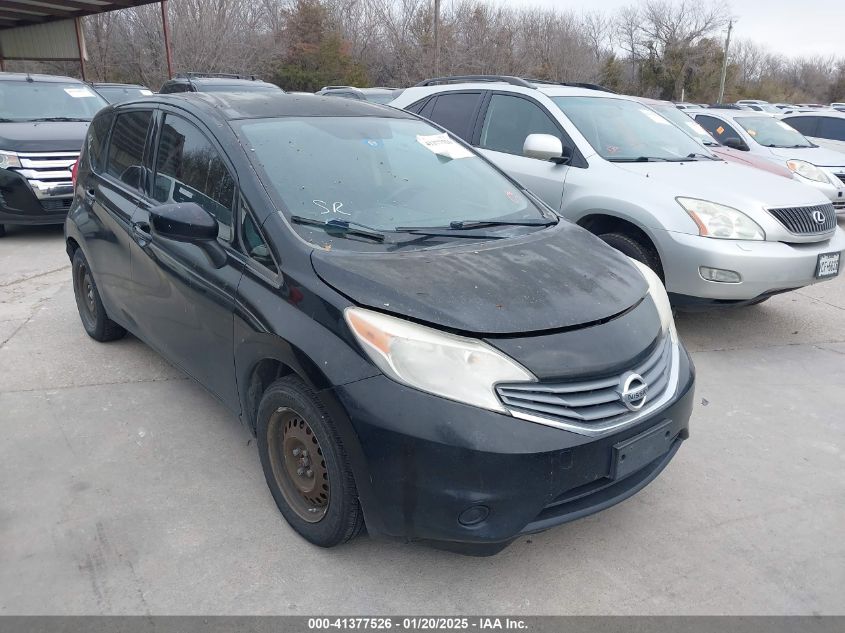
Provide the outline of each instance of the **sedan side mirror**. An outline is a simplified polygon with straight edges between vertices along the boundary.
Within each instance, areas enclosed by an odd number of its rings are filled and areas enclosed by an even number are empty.
[[[198,204],[192,202],[164,204],[150,209],[150,222],[154,233],[173,240],[185,242],[202,242],[216,240],[218,233],[218,225],[216,220],[204,209]]]
[[[727,147],[738,150],[743,151],[749,151],[749,148],[746,143],[739,138],[735,137],[730,137],[723,140],[722,143]]]
[[[561,140],[553,135],[545,134],[531,134],[526,138],[523,149],[524,156],[546,161],[553,161],[563,164],[569,162],[568,157],[564,156],[564,149]]]
[[[193,243],[204,252],[213,266],[218,269],[223,267],[227,261],[226,252],[217,241],[219,230],[217,221],[201,206],[193,202],[163,204],[149,210],[150,222],[153,236],[160,237],[181,242]]]

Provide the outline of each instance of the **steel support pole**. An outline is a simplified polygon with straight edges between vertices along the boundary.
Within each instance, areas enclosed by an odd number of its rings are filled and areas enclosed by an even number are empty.
[[[84,59],[83,44],[81,21],[79,17],[74,18],[74,19],[78,49],[79,61],[81,73],[81,77],[83,81],[87,81],[85,65]]]
[[[167,15],[167,0],[161,0],[161,11],[163,28],[164,42],[166,57],[168,79],[171,79],[173,76],[172,59],[170,41],[170,34],[169,23]]]

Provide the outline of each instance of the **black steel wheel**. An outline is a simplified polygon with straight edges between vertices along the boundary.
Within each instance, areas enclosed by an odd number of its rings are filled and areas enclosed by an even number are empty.
[[[74,252],[72,260],[72,274],[74,293],[79,314],[86,333],[97,341],[104,342],[115,340],[121,338],[126,334],[126,330],[108,317],[104,308],[90,267],[80,248]]]
[[[354,538],[363,529],[363,517],[351,468],[343,445],[334,423],[314,393],[297,376],[286,376],[267,388],[259,404],[257,420],[257,442],[266,482],[281,513],[292,527],[307,540],[322,547],[332,547]]]

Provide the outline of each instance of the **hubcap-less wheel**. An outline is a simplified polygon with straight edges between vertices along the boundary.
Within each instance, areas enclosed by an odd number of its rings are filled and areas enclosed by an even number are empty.
[[[82,308],[83,316],[89,323],[93,323],[96,319],[96,305],[95,292],[92,278],[90,272],[85,264],[79,264],[77,272],[77,282],[81,298],[80,307]]]
[[[317,523],[325,516],[330,500],[330,489],[326,465],[320,445],[310,426],[301,416],[291,409],[280,408],[272,415],[267,432],[268,449],[274,477],[288,504],[300,518],[310,523]]]

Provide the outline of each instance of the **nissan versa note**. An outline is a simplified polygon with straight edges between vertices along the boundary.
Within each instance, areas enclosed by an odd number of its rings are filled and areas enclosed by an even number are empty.
[[[633,98],[602,91],[500,76],[433,78],[406,90],[389,105],[417,113],[455,133],[569,219],[597,235],[623,253],[651,267],[662,278],[674,304],[701,307],[758,304],[773,295],[836,277],[845,243],[845,233],[837,228],[834,208],[824,195],[806,186],[761,171],[723,161],[664,117]]]
[[[667,294],[657,276],[577,226],[561,220],[538,199],[455,138],[408,112],[360,101],[313,96],[220,93],[153,97],[106,108],[94,119],[75,173],[75,199],[65,227],[77,308],[86,332],[98,342],[133,333],[200,382],[256,434],[260,458],[271,494],[290,525],[311,543],[330,547],[351,539],[366,525],[371,534],[425,541],[472,554],[494,554],[519,535],[540,531],[604,509],[636,493],[657,476],[688,436],[694,377],[692,364],[676,333]]]

